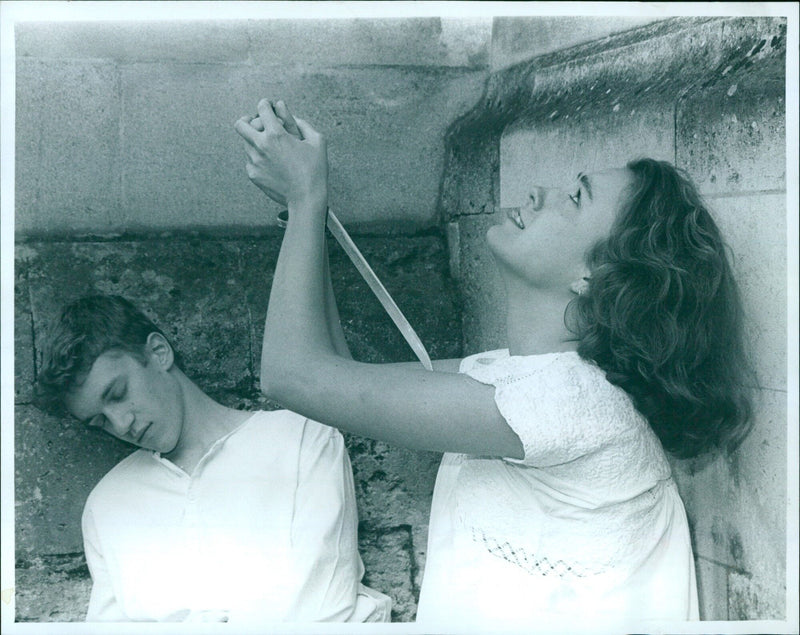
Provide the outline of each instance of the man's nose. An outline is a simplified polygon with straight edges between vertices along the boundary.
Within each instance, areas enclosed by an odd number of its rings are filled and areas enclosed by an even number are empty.
[[[128,432],[134,420],[134,415],[130,410],[118,408],[109,408],[105,413],[106,419],[110,422],[115,434],[119,436],[125,436]]]

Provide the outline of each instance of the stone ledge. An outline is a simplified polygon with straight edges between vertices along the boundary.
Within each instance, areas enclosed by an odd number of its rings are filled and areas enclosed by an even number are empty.
[[[484,96],[475,108],[455,122],[446,135],[449,165],[459,164],[458,170],[475,169],[484,181],[491,180],[486,172],[497,168],[500,137],[508,130],[565,119],[584,120],[624,108],[639,109],[651,104],[676,104],[695,91],[753,76],[779,81],[785,78],[786,22],[785,18],[675,18],[565,50],[540,56],[490,75]],[[483,200],[471,205],[457,193],[464,180],[446,175],[440,199],[440,213],[444,219],[467,214],[493,213],[497,201]],[[477,165],[470,155],[486,155]]]

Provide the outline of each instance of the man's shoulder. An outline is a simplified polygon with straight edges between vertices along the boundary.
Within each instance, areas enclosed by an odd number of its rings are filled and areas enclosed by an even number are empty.
[[[307,418],[295,412],[284,409],[266,411],[255,411],[242,430],[244,436],[272,437],[273,442],[275,437],[294,437],[297,442],[305,444],[311,439],[322,438],[339,437],[340,433],[336,429]]]
[[[110,497],[118,498],[124,491],[131,487],[135,487],[138,482],[153,470],[157,468],[157,462],[152,453],[146,450],[138,449],[116,464],[94,487],[87,500],[87,507],[94,504],[103,499]]]

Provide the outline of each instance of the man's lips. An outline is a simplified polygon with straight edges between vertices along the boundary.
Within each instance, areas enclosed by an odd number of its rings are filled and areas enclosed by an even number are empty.
[[[138,444],[140,444],[145,435],[151,426],[153,422],[149,423],[140,431],[134,436],[134,442]]]

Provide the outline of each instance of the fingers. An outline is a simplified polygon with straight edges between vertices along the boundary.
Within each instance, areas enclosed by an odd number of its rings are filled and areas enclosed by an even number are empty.
[[[282,120],[284,127],[288,133],[301,139],[303,139],[303,135],[297,126],[294,118],[283,100],[278,100],[274,106],[274,111],[277,117]]]
[[[276,116],[271,102],[265,98],[259,101],[257,108],[261,122],[264,127],[264,131],[272,133],[284,132],[284,127],[282,122]]]
[[[257,138],[260,133],[260,131],[254,128],[250,123],[253,117],[245,116],[235,122],[234,127],[236,131],[250,146],[255,147],[257,143]]]
[[[258,116],[254,116],[252,120],[250,121],[250,125],[258,131],[261,132],[265,129],[264,128],[263,124]]]
[[[308,122],[301,118],[295,116],[294,120],[302,136],[302,138],[307,139],[316,138],[320,136],[319,134]]]

